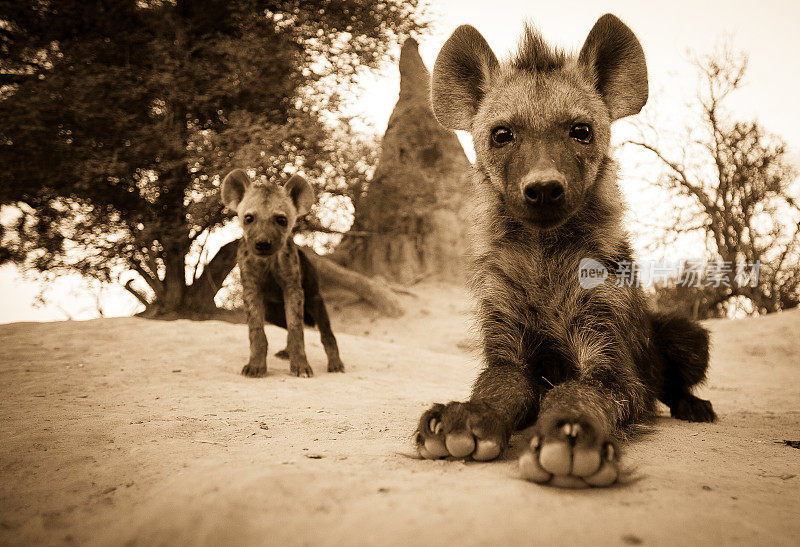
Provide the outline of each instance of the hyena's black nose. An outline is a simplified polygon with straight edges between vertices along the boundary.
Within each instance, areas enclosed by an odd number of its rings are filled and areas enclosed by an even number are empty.
[[[255,248],[257,251],[264,252],[268,252],[272,249],[272,245],[271,242],[264,240],[260,240],[262,241],[257,241],[255,244]]]
[[[564,186],[562,182],[554,180],[540,181],[528,183],[523,190],[524,197],[529,204],[536,205],[558,205],[564,201]]]

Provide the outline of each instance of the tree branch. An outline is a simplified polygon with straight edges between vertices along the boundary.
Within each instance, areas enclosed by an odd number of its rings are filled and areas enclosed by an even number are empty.
[[[146,298],[138,291],[132,287],[132,281],[134,280],[130,279],[124,284],[124,288],[130,293],[141,303],[147,308],[149,308],[150,304]]]
[[[628,140],[626,142],[645,149],[651,152],[657,156],[659,160],[668,167],[680,177],[680,185],[684,187],[691,192],[708,212],[718,211],[718,207],[711,201],[709,196],[704,192],[702,188],[691,183],[688,176],[683,168],[678,164],[668,159],[659,151],[654,147],[646,143],[639,141]]]
[[[164,291],[162,282],[156,277],[147,272],[141,265],[135,262],[130,262],[132,269],[138,273],[151,288],[155,292],[157,299],[162,299]]]
[[[194,287],[193,292],[201,290],[208,290],[212,291],[211,298],[219,291],[223,282],[235,265],[239,242],[241,240],[237,239],[230,242],[221,247],[214,256],[205,266],[202,274],[193,281],[192,287]]]

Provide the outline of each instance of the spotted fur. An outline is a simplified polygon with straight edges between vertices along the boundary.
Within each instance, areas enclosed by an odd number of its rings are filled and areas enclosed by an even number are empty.
[[[240,269],[250,342],[250,359],[241,371],[245,376],[259,377],[267,374],[266,360],[268,345],[264,330],[264,320],[288,329],[287,348],[282,353],[288,354],[290,369],[296,375],[312,376],[313,372],[305,354],[303,324],[317,325],[328,360],[328,372],[343,372],[344,368],[319,288],[317,273],[307,257],[296,246],[291,236],[296,219],[306,213],[314,201],[313,191],[307,181],[297,174],[283,186],[268,181],[253,183],[243,170],[237,169],[227,175],[222,184],[221,198],[226,207],[236,212],[243,229],[243,236],[239,245],[237,259]]]

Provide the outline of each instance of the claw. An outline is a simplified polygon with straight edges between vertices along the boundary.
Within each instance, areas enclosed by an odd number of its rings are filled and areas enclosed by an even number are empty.
[[[604,455],[605,460],[609,462],[613,461],[615,456],[615,450],[614,446],[610,443],[607,443],[604,449],[605,454]]]
[[[442,430],[442,423],[435,418],[431,418],[428,424],[429,429],[433,434],[437,435],[441,434]]]

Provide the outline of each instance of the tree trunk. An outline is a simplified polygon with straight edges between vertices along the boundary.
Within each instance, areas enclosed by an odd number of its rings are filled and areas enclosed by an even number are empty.
[[[165,258],[164,295],[163,300],[159,302],[160,308],[160,312],[167,314],[180,312],[182,308],[186,286],[185,277],[185,254],[175,251],[165,251]]]

